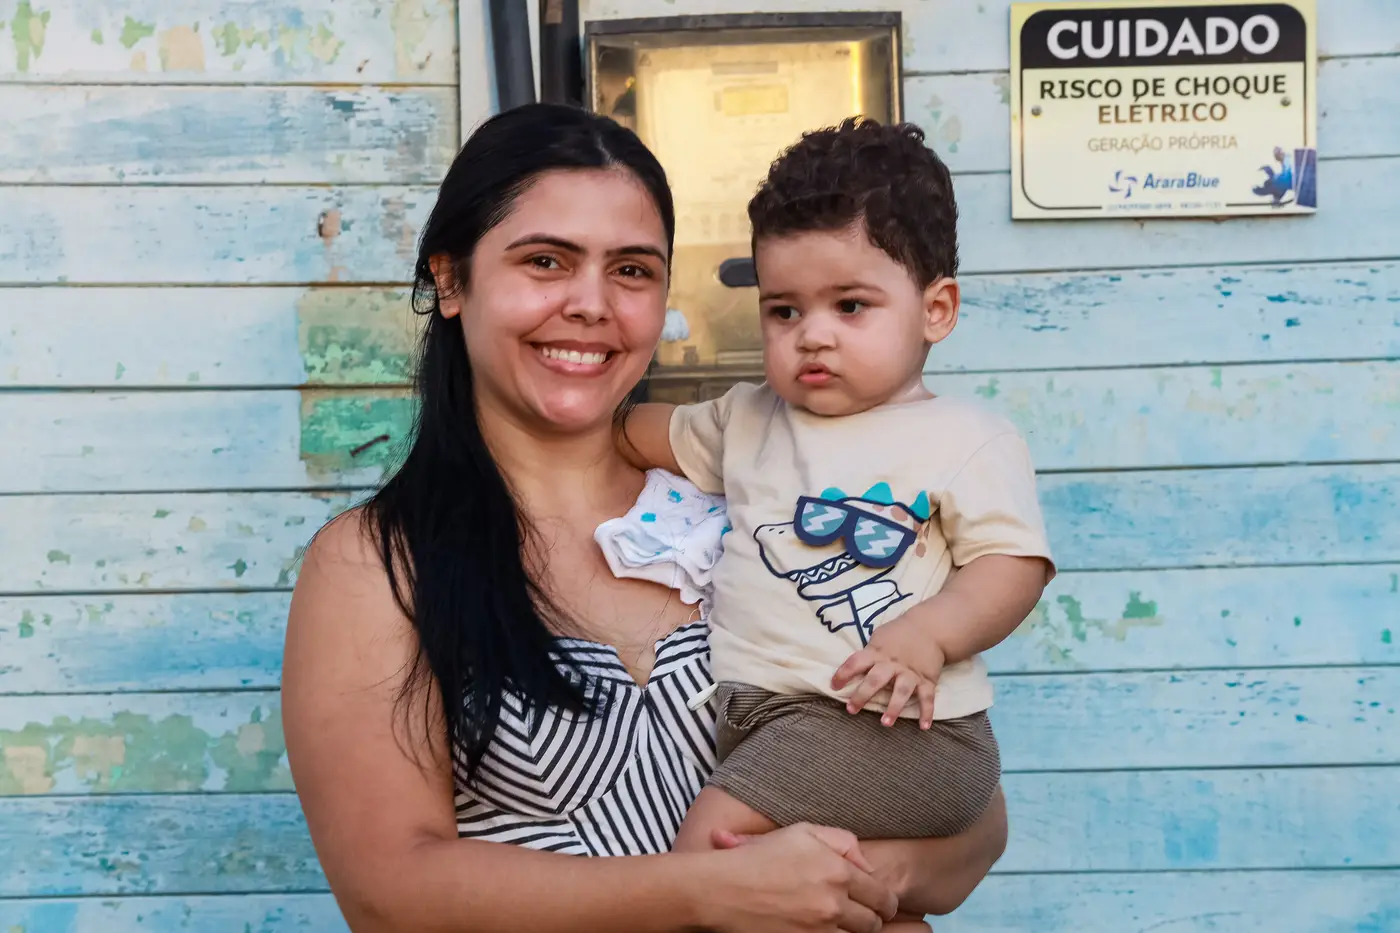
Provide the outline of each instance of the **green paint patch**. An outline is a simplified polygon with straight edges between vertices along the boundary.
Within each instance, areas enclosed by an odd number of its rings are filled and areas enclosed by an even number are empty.
[[[986,384],[976,387],[974,390],[976,394],[988,399],[994,399],[999,393],[999,383],[997,378],[993,377]]]
[[[1132,591],[1129,595],[1129,600],[1122,613],[1122,619],[1141,619],[1156,618],[1158,613],[1157,603],[1153,601],[1142,601],[1140,592]]]
[[[412,311],[407,293],[399,290],[367,289],[315,289],[307,292],[297,303],[298,336],[299,348],[308,383],[316,385],[406,385],[410,378],[412,357],[422,322]]]
[[[19,637],[22,639],[32,638],[35,634],[34,621],[34,617],[31,611],[26,610],[22,613],[18,628]]]
[[[396,465],[416,414],[417,401],[401,389],[378,394],[309,392],[302,395],[300,453],[311,480],[333,480],[347,472],[367,469],[390,470]]]
[[[90,38],[93,43],[99,46],[105,44],[105,40],[104,35],[101,29],[94,29],[91,34]]]
[[[159,519],[163,519],[172,514],[171,510],[165,509],[157,509],[154,513],[154,518]]]
[[[241,42],[241,32],[238,26],[232,22],[227,22],[223,26],[216,28],[213,34],[216,48],[219,54],[226,57],[234,55],[239,49]]]
[[[316,28],[314,32],[308,39],[308,48],[313,58],[324,64],[331,64],[336,61],[344,45],[343,41],[336,37],[325,23],[321,23]]]
[[[67,553],[57,549],[48,551],[46,556],[49,563],[58,563],[71,564],[71,556]]]
[[[1384,644],[1392,644],[1392,633],[1390,629],[1384,629],[1381,634],[1381,642]]]
[[[1211,375],[1210,383],[1213,388],[1223,388],[1223,372],[1221,367],[1212,367],[1210,371]]]
[[[305,546],[298,546],[291,557],[286,560],[280,569],[276,582],[276,587],[288,587],[292,585],[295,574],[299,571],[301,563],[305,550]]]
[[[999,92],[1000,103],[1009,105],[1011,97],[1011,92],[1010,79],[1009,75],[998,75],[993,78],[993,83]]]
[[[1293,621],[1294,627],[1301,627],[1302,623],[1301,617],[1294,617]]]
[[[18,71],[27,72],[34,60],[39,58],[44,49],[47,28],[51,15],[50,11],[36,11],[28,0],[20,0],[10,23],[11,34],[16,53],[16,66]]]
[[[117,362],[115,370],[115,380],[120,380],[123,376],[127,368],[121,362]]]
[[[231,725],[226,732],[212,733],[196,727],[191,717],[177,714],[158,719],[145,714],[119,712],[107,719],[59,717],[48,723],[31,722],[20,730],[0,730],[0,796],[51,792],[59,776],[91,793],[168,793],[213,790],[251,792],[291,790],[290,776],[283,762],[285,747],[279,709],[257,709],[247,723]]]
[[[240,578],[246,573],[248,566],[246,562],[242,558],[239,558],[231,565],[227,568],[233,570],[236,578]]]
[[[154,22],[149,24],[140,22],[126,15],[119,39],[120,43],[127,49],[131,49],[139,42],[146,38],[154,36],[156,29]]]
[[[1069,594],[1061,594],[1052,600],[1041,600],[1028,619],[1017,629],[1015,636],[1037,639],[1047,662],[1054,666],[1070,668],[1080,666],[1074,656],[1074,643],[1087,644],[1091,638],[1124,642],[1134,629],[1160,626],[1165,623],[1154,600],[1144,600],[1140,592],[1132,591],[1117,619],[1087,616],[1080,600]]]

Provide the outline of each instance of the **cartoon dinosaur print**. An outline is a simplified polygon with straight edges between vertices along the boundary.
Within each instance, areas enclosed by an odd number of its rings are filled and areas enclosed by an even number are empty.
[[[887,484],[879,483],[860,496],[848,496],[838,489],[828,489],[818,498],[803,497],[798,503],[793,521],[762,525],[753,533],[768,571],[793,583],[802,599],[818,604],[816,617],[832,633],[854,626],[863,645],[869,641],[877,620],[886,610],[909,597],[890,576],[909,546],[922,543],[929,514],[929,500],[924,492],[909,506],[895,502]]]

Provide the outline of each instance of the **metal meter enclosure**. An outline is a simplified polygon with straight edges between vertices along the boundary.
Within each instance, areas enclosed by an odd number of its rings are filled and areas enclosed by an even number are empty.
[[[584,24],[586,100],[591,108],[633,129],[657,156],[668,174],[675,201],[677,224],[667,327],[651,374],[649,398],[684,403],[716,397],[738,381],[761,381],[763,375],[756,290],[752,285],[747,204],[774,159],[804,133],[861,114],[887,123],[901,120],[900,13],[737,14],[595,21]]]

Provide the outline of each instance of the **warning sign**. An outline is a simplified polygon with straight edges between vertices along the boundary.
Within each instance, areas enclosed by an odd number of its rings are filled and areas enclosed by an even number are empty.
[[[1307,213],[1317,208],[1315,7],[1313,0],[1280,3],[1126,0],[1108,4],[1022,3],[1012,4],[1011,88],[1013,219]]]

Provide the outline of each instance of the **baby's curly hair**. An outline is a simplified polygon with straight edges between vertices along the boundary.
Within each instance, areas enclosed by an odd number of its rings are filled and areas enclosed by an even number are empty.
[[[949,170],[925,142],[923,130],[909,123],[883,125],[869,118],[848,118],[838,126],[809,132],[771,164],[767,177],[747,206],[755,248],[761,239],[813,231],[843,230],[860,220],[872,244],[901,264],[922,288],[957,271],[956,205]]]

